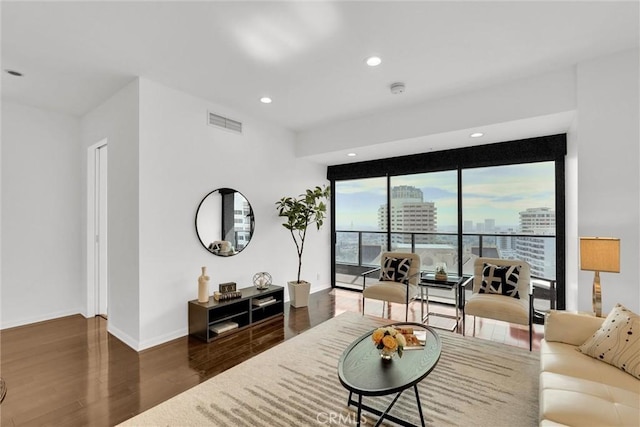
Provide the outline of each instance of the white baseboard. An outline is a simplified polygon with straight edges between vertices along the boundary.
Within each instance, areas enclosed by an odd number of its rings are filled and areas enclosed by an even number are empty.
[[[109,322],[107,322],[107,331],[111,334],[130,347],[136,351],[139,351],[138,346],[139,348],[139,340],[132,337],[115,327]]]
[[[70,316],[80,314],[78,315],[82,315],[81,311],[78,307],[77,309],[65,310],[49,313],[39,315],[21,319],[17,319],[8,321],[2,321],[0,326],[0,330],[5,329],[16,327],[23,326],[31,324],[55,319],[62,317]]]
[[[141,341],[132,337],[108,323],[108,332],[133,349],[138,352],[160,345],[172,340],[186,336],[188,332],[187,328],[182,328],[179,330],[143,341]]]
[[[183,337],[188,335],[188,328],[185,327],[170,333],[164,334],[160,336],[148,339],[140,343],[138,351],[142,351],[165,343],[175,339]]]

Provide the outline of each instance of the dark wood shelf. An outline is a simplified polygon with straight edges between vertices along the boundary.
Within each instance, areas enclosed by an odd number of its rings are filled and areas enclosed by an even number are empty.
[[[202,340],[208,342],[227,336],[259,323],[284,315],[284,287],[272,285],[263,291],[253,287],[241,289],[242,297],[224,301],[217,301],[211,296],[208,302],[201,303],[196,300],[188,301],[189,334]],[[232,321],[238,324],[237,328],[219,333],[213,332],[210,327],[226,321]],[[273,295],[275,302],[261,306],[253,306],[253,299],[262,299]]]
[[[228,315],[220,318],[217,318],[209,323],[209,327],[219,323],[230,320],[243,315],[248,314],[248,311],[244,311],[237,313]]]

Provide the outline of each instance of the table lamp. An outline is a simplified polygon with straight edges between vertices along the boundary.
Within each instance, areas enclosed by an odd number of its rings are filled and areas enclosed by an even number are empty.
[[[592,297],[593,310],[596,316],[601,317],[602,312],[600,279],[599,272],[610,272],[619,273],[620,269],[620,239],[616,238],[602,237],[580,237],[580,270],[591,271],[595,272],[593,284]]]

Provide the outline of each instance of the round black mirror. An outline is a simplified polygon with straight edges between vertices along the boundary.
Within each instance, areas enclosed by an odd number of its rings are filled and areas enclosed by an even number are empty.
[[[252,236],[254,228],[254,217],[252,207],[246,198],[238,191],[228,188],[219,188],[209,193],[203,198],[198,207],[195,220],[196,232],[201,243],[209,252],[219,256],[232,256],[242,251],[248,244]]]

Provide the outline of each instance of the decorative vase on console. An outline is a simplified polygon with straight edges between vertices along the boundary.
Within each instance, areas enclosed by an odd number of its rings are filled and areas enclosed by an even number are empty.
[[[206,275],[206,267],[204,266],[200,268],[202,269],[201,276],[198,277],[198,302],[205,303],[209,301],[209,276]]]

